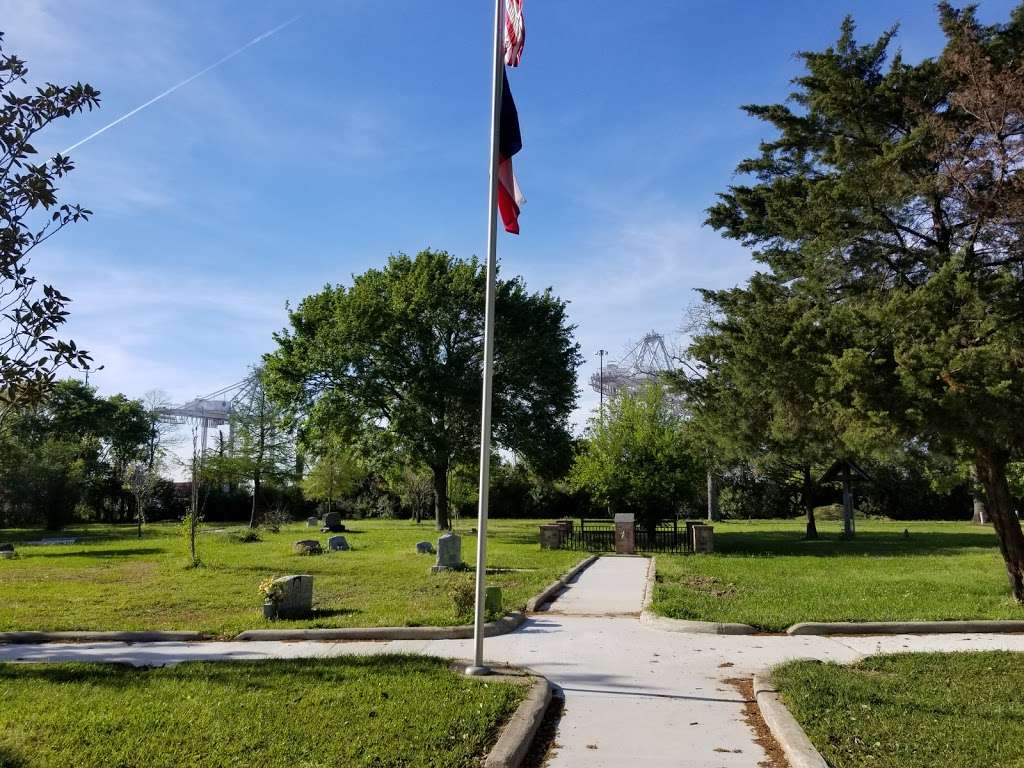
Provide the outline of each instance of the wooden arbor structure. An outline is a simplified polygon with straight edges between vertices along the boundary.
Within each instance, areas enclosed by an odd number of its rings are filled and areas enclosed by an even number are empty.
[[[870,481],[870,476],[850,458],[844,458],[836,460],[822,476],[818,484],[837,482],[842,482],[844,537],[853,538],[855,531],[853,489],[854,482]]]

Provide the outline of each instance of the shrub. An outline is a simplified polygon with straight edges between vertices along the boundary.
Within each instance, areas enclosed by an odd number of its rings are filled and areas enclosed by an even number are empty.
[[[449,591],[449,595],[453,602],[456,616],[461,617],[468,617],[472,616],[475,606],[475,588],[474,584],[463,581],[459,581],[453,585]]]

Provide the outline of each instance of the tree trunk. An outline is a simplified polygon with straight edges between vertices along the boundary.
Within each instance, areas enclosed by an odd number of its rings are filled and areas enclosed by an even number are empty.
[[[811,473],[811,469],[809,465],[804,465],[803,470],[803,480],[801,494],[802,503],[805,509],[806,517],[806,532],[805,537],[810,540],[818,539],[814,509],[814,482]]]
[[[431,468],[433,476],[434,498],[436,527],[438,531],[450,529],[448,503],[447,466],[435,466]]]
[[[1014,599],[1020,604],[1024,604],[1024,532],[1014,512],[1012,497],[1007,480],[1006,469],[1009,459],[1008,451],[980,447],[976,452],[975,464],[978,477],[985,492],[985,506],[995,530]]]
[[[253,495],[250,520],[249,525],[251,529],[256,527],[258,516],[258,500],[260,496],[261,488],[261,473],[258,471],[254,473],[254,480]]]
[[[980,486],[977,467],[973,465],[970,468],[970,491],[972,499],[973,514],[972,519],[972,524],[983,525],[990,522],[984,499],[984,491]]]
[[[708,504],[707,508],[708,520],[712,522],[717,521],[721,519],[719,499],[719,478],[712,469],[707,472],[707,490]]]

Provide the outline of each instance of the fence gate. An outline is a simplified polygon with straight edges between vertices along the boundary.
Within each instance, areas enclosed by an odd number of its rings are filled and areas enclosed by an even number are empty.
[[[703,520],[685,520],[670,519],[659,521],[653,525],[637,522],[635,530],[636,551],[641,552],[683,553],[692,551],[692,538],[689,531],[692,525],[703,523]],[[580,518],[570,534],[564,540],[564,548],[597,552],[615,551],[615,525],[612,519],[604,518],[592,519]]]

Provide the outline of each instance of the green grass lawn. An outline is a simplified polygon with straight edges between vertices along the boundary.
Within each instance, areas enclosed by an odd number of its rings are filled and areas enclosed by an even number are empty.
[[[249,628],[302,626],[325,627],[455,625],[471,619],[457,614],[449,594],[455,584],[472,584],[473,572],[429,574],[434,557],[414,553],[418,540],[438,540],[432,525],[378,520],[346,522],[351,550],[309,557],[292,554],[293,541],[314,537],[325,543],[329,535],[295,524],[274,535],[261,531],[262,542],[240,543],[214,525],[204,527],[197,544],[203,567],[187,569],[186,543],[177,524],[148,525],[140,541],[131,527],[87,526],[62,533],[86,537],[78,544],[55,546],[17,546],[18,558],[0,561],[0,630],[198,630],[225,637]],[[488,576],[488,583],[502,587],[506,609],[516,609],[584,557],[578,552],[539,550],[536,521],[492,521],[489,529],[487,566],[504,570]],[[261,617],[258,584],[267,577],[308,572],[314,576],[314,619],[270,623]],[[47,535],[39,531],[0,531],[0,541],[27,541]],[[463,534],[463,559],[474,564],[476,536]]]
[[[0,664],[0,765],[4,768],[152,768],[254,766],[265,768],[303,768],[346,766],[455,768],[476,765],[529,688],[511,683],[482,683],[451,671],[444,660],[407,656],[244,662],[201,662],[145,669],[103,664]]]
[[[979,653],[913,654],[872,657],[850,667],[814,662],[794,662],[777,669],[773,674],[787,706],[832,768],[1020,768],[1024,765],[1024,655],[1005,652]]]
[[[745,623],[773,632],[802,621],[994,619],[1024,619],[1024,609],[1013,602],[992,528],[952,522],[898,522],[858,520],[857,537],[852,541],[840,540],[841,522],[819,522],[820,540],[804,541],[802,521],[716,522],[714,555],[657,557],[658,583],[652,610],[672,618]]]

